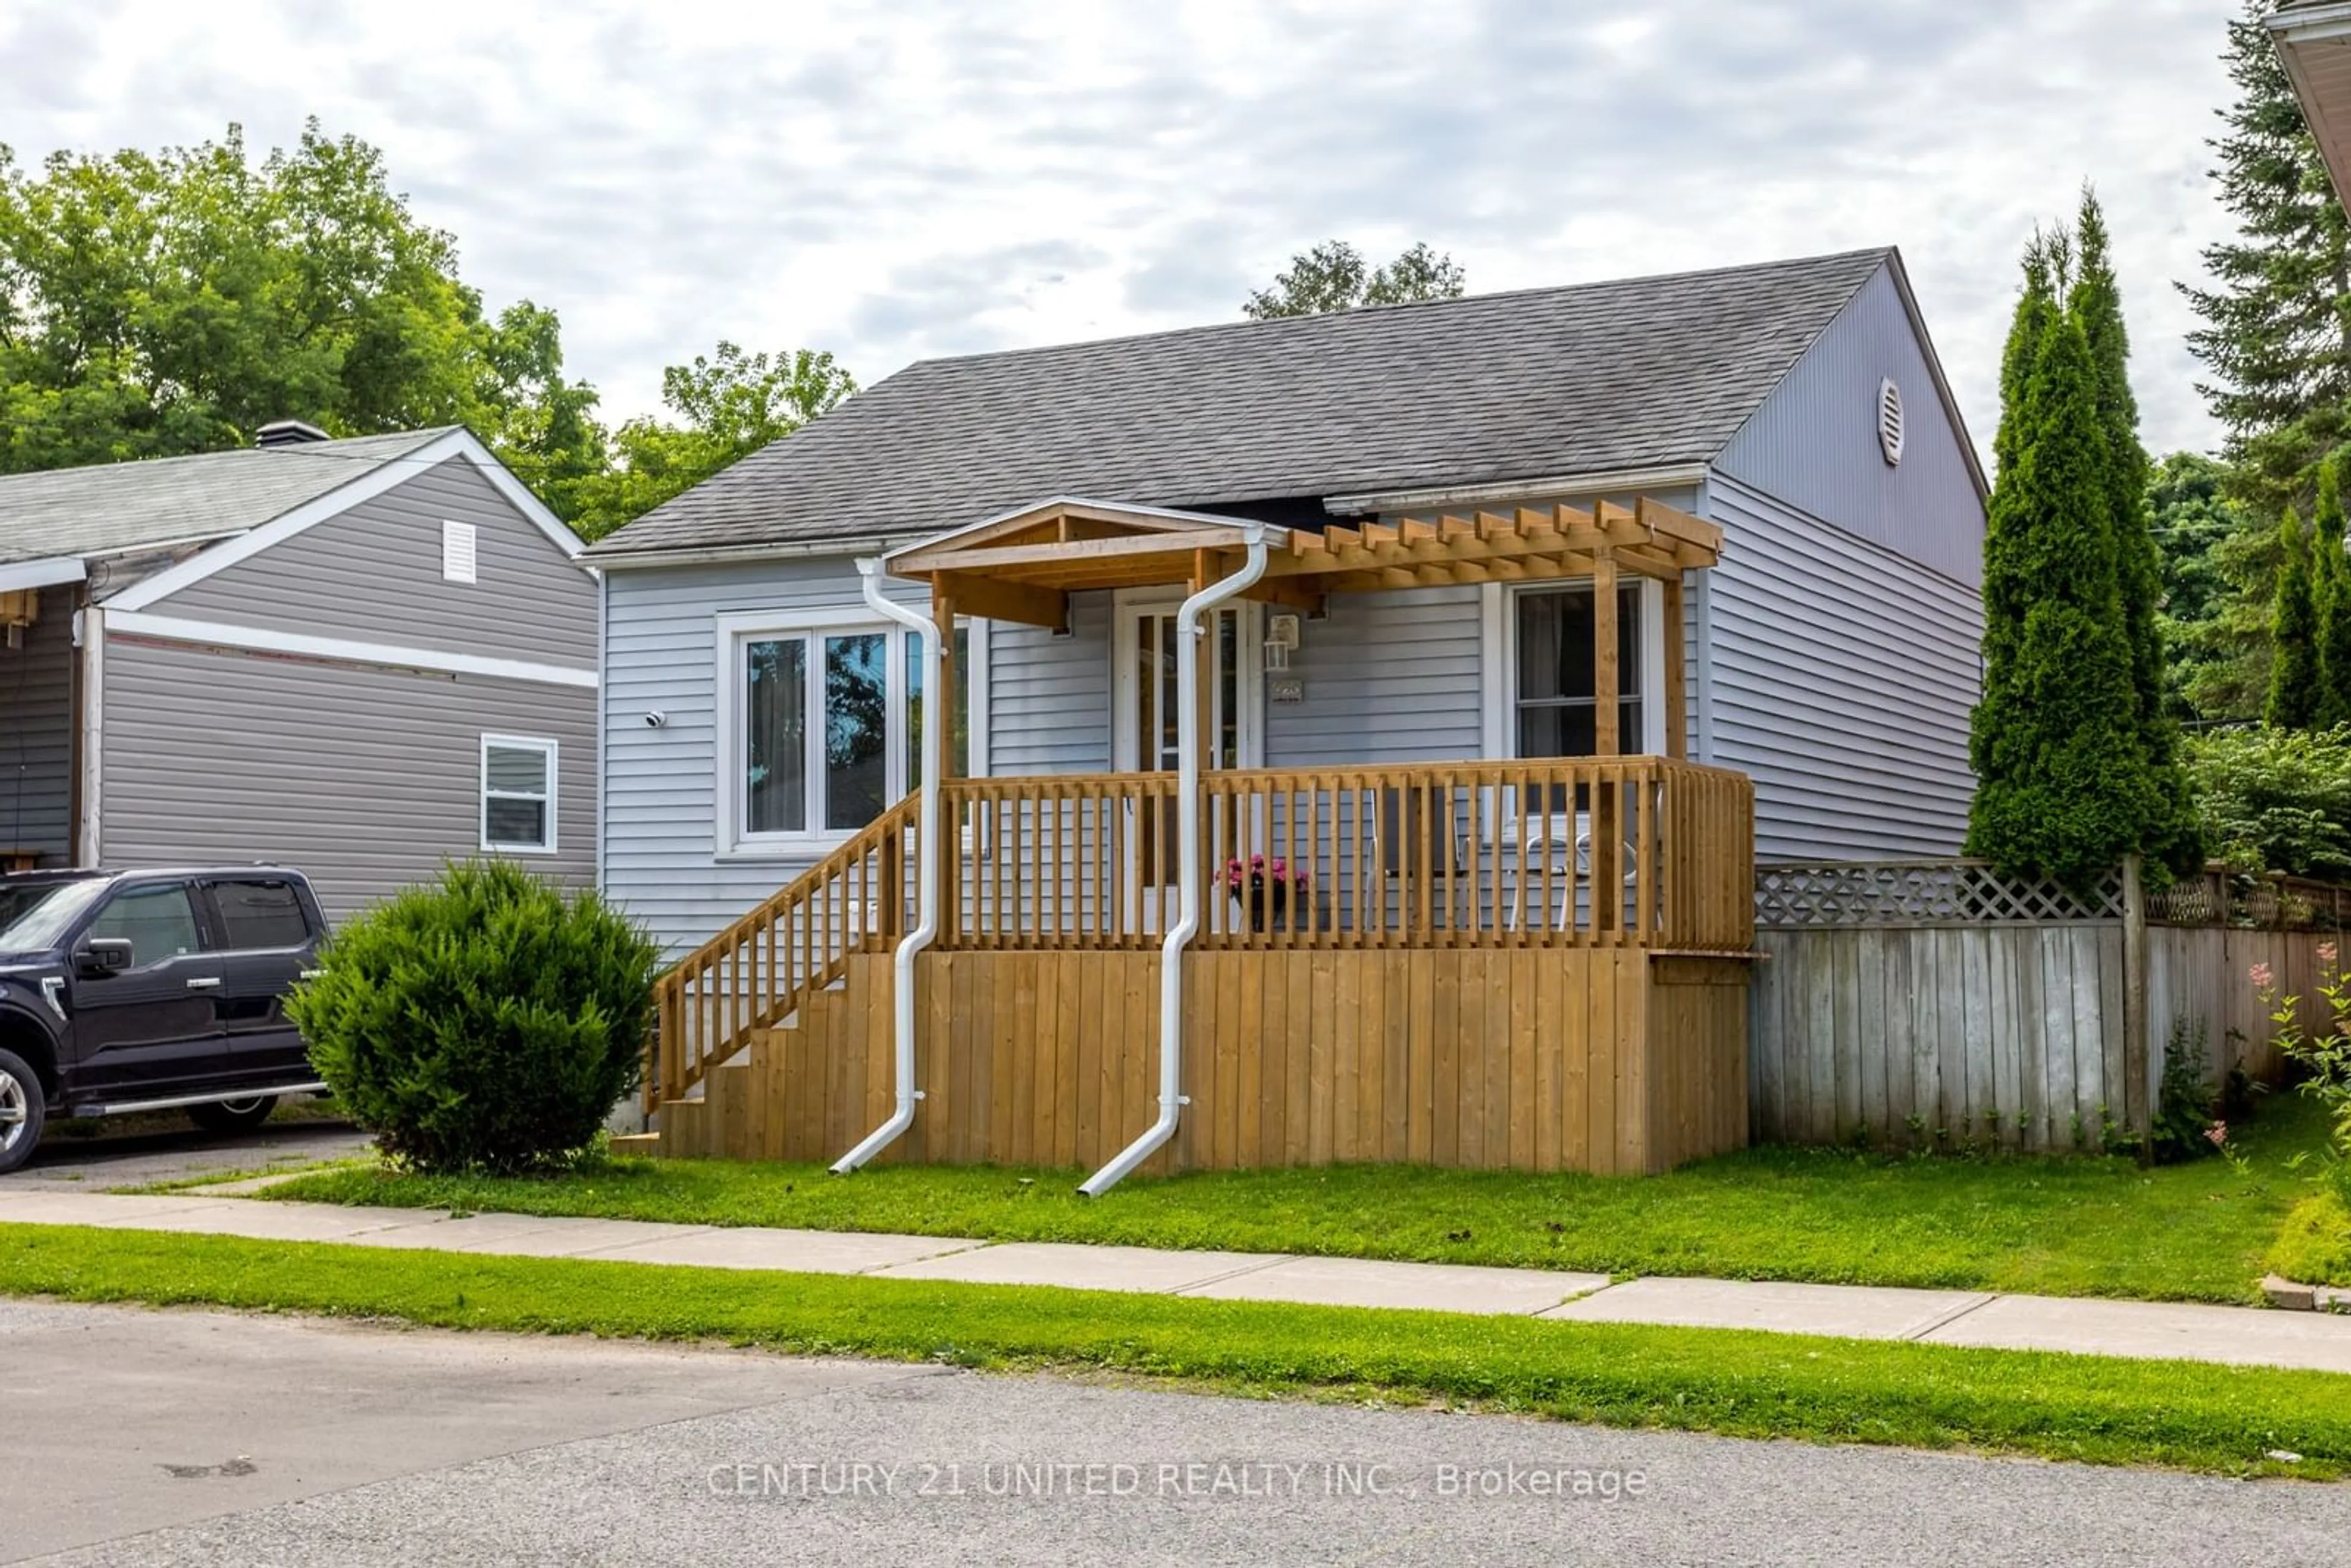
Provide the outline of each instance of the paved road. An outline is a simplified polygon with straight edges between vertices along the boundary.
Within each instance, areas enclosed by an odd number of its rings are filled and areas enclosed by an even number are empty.
[[[797,1563],[2262,1563],[2339,1562],[2351,1534],[2351,1487],[2259,1483],[1902,1452],[1605,1431],[1499,1417],[1228,1399],[1067,1382],[714,1350],[458,1334],[221,1314],[0,1302],[0,1364],[9,1415],[0,1425],[0,1560],[79,1564],[417,1564]]]
[[[127,1135],[112,1132],[93,1139],[47,1135],[26,1166],[0,1178],[0,1188],[30,1187],[66,1182],[91,1190],[179,1179],[219,1171],[260,1169],[276,1165],[342,1157],[357,1154],[368,1145],[367,1136],[344,1123],[326,1120],[273,1121],[245,1134],[208,1134],[183,1124],[147,1131],[159,1118],[143,1118],[141,1130]]]

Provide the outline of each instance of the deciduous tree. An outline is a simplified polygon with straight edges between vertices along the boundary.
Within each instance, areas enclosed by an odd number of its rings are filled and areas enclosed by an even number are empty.
[[[721,341],[714,353],[664,371],[663,401],[680,418],[677,423],[641,417],[623,423],[611,438],[616,464],[576,486],[574,527],[590,538],[600,538],[827,412],[857,389],[851,374],[828,353],[804,350],[748,354],[731,342]]]
[[[1278,275],[1270,290],[1253,291],[1242,308],[1245,316],[1257,319],[1305,316],[1371,306],[1461,297],[1467,286],[1463,270],[1448,255],[1437,254],[1426,243],[1416,243],[1388,265],[1368,271],[1363,255],[1346,241],[1325,241],[1292,256],[1290,270]]]
[[[269,420],[298,416],[337,434],[360,434],[455,423],[469,423],[531,481],[549,490],[603,462],[591,387],[565,379],[555,314],[523,300],[494,317],[460,277],[452,237],[422,223],[390,184],[380,152],[354,137],[329,137],[312,121],[295,146],[254,162],[236,126],[219,141],[150,153],[57,154],[28,172],[0,148],[0,472],[207,451],[241,444]]]

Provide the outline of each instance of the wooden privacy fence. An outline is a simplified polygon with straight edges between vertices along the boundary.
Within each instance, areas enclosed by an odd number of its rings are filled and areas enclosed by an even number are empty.
[[[2313,998],[2319,946],[2336,937],[2351,895],[2324,884],[2208,874],[2142,898],[2133,879],[2118,870],[2082,898],[2055,886],[2002,880],[1979,862],[1767,865],[1757,870],[1758,969],[1750,1017],[1753,1131],[1763,1141],[2071,1150],[2147,1131],[2169,1041],[2206,1052],[2205,1072],[2216,1084],[2232,1070],[2272,1080],[2282,1067],[2248,970],[2266,962],[2287,992]]]

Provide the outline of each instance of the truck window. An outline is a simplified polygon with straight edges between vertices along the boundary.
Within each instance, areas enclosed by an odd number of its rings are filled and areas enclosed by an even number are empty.
[[[235,950],[278,949],[299,946],[308,940],[311,933],[293,886],[285,881],[236,880],[214,883],[214,896],[223,920],[227,947]]]
[[[195,910],[189,889],[183,883],[131,887],[119,892],[99,912],[87,934],[93,938],[124,938],[133,945],[133,967],[144,967],[172,956],[197,952],[201,946]]]

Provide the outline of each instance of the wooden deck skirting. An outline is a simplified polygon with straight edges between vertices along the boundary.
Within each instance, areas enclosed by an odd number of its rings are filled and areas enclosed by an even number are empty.
[[[1307,873],[1282,905],[1210,879],[1205,927],[1186,962],[1187,1113],[1161,1170],[1377,1159],[1529,1170],[1651,1171],[1746,1141],[1746,960],[1753,941],[1751,789],[1743,776],[1653,758],[1211,773],[1203,786],[1210,866],[1265,852]],[[1099,1165],[1146,1126],[1155,1110],[1159,942],[1174,908],[1172,774],[953,780],[943,786],[952,843],[938,946],[917,962],[921,1109],[892,1159]],[[664,977],[648,1107],[659,1111],[659,1153],[831,1160],[889,1113],[892,950],[909,925],[917,820],[911,798]]]
[[[1747,963],[1731,957],[1662,958],[1635,948],[1458,948],[1199,951],[1186,956],[1186,1110],[1175,1142],[1144,1169],[1230,1169],[1370,1161],[1532,1171],[1654,1172],[1747,1142]],[[1069,950],[930,953],[918,961],[918,1074],[925,1095],[912,1130],[882,1160],[1096,1167],[1123,1147],[1155,1114],[1157,952]],[[859,956],[785,1028],[759,1030],[748,1051],[709,1074],[705,1097],[664,1107],[659,1154],[829,1162],[888,1115],[892,961],[880,954]]]

